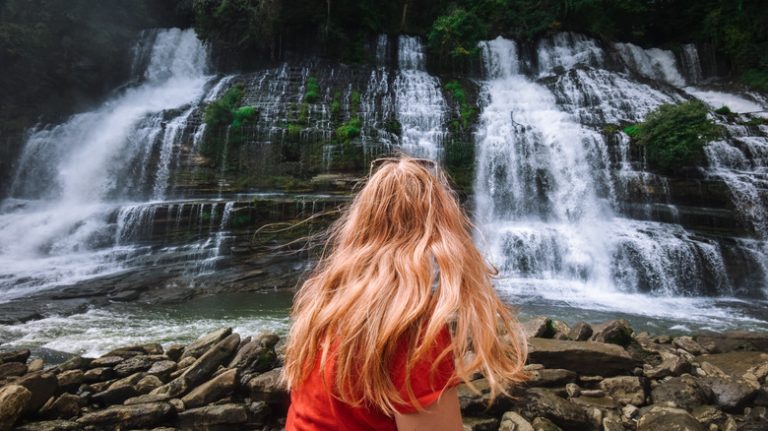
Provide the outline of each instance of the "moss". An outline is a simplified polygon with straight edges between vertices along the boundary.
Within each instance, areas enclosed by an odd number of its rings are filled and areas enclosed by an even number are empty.
[[[299,112],[298,121],[300,124],[307,125],[309,124],[309,118],[310,108],[308,103],[303,103],[300,107]]]
[[[288,124],[286,128],[286,134],[289,139],[294,140],[299,140],[303,129],[300,125],[296,124]]]
[[[319,93],[320,91],[317,79],[311,76],[307,78],[305,89],[305,93],[303,99],[304,102],[310,104],[318,102],[320,98]]]
[[[234,214],[230,219],[230,225],[235,228],[244,227],[251,223],[251,218],[250,214]]]
[[[330,105],[331,114],[332,118],[339,118],[341,113],[341,96],[339,92],[336,92]]]
[[[398,119],[390,118],[385,121],[384,125],[384,129],[388,132],[399,136],[402,132],[402,126]]]
[[[632,125],[625,127],[623,130],[627,135],[631,137],[635,137],[639,135],[640,130],[638,125]]]
[[[348,142],[360,135],[362,123],[358,117],[353,117],[344,123],[336,129],[336,137],[342,142]]]
[[[249,106],[244,106],[237,109],[233,111],[233,119],[231,125],[234,128],[241,128],[243,125],[251,123],[257,118],[258,112],[255,107]]]
[[[241,101],[245,91],[241,85],[235,85],[227,90],[219,99],[210,103],[206,108],[204,118],[207,127],[214,128],[230,124],[234,119],[234,112]]]
[[[359,110],[360,105],[361,101],[361,95],[359,91],[355,90],[354,89],[351,93],[350,98],[350,112],[354,113],[356,114]]]

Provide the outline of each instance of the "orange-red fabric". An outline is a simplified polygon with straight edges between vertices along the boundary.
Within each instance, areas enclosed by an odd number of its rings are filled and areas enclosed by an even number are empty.
[[[323,382],[319,368],[320,358],[318,357],[314,368],[306,380],[302,384],[291,391],[291,405],[287,415],[286,431],[397,431],[394,418],[386,415],[379,409],[373,408],[354,407],[331,396]],[[444,390],[459,383],[455,376],[454,359],[451,353],[441,360],[434,374],[430,375],[433,363],[442,351],[452,343],[447,326],[440,334],[435,345],[423,359],[416,363],[411,372],[410,380],[413,392],[421,406],[425,408],[433,404]],[[390,368],[394,385],[399,388],[403,399],[408,400],[405,385],[405,367],[407,344],[402,341],[398,346]],[[329,386],[334,385],[332,355],[330,355],[326,365],[326,378]],[[401,405],[396,408],[401,413],[412,413],[418,411],[414,405]]]

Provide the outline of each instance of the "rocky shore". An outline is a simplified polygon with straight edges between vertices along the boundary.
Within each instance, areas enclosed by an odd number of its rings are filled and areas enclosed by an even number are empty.
[[[656,336],[634,332],[626,321],[617,320],[595,325],[580,322],[572,327],[543,317],[525,323],[530,349],[528,365],[529,381],[510,390],[510,397],[499,397],[489,406],[486,381],[480,375],[472,383],[481,393],[472,392],[466,384],[458,387],[466,431],[617,431],[624,430],[647,431],[744,431],[768,430],[768,334],[741,332],[700,334],[696,336]],[[282,339],[271,333],[244,338],[227,328],[204,335],[191,344],[164,346],[154,344],[123,347],[96,358],[74,357],[60,364],[48,365],[25,350],[0,353],[0,431],[151,430],[282,430],[290,396],[277,383],[282,361]]]

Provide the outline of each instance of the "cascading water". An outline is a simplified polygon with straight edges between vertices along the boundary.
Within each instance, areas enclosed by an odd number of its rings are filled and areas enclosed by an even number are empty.
[[[35,291],[66,284],[120,270],[128,257],[138,252],[136,247],[122,246],[125,232],[116,234],[113,218],[116,212],[119,225],[128,219],[146,217],[144,206],[134,204],[124,205],[125,200],[162,199],[168,186],[169,170],[175,156],[179,135],[196,104],[204,95],[208,81],[206,51],[192,30],[169,29],[155,32],[151,43],[144,43],[136,51],[137,57],[148,58],[146,69],[135,79],[141,83],[114,96],[95,111],[76,115],[61,125],[32,131],[24,149],[11,190],[11,197],[3,202],[0,214],[0,301],[27,295]]]
[[[499,288],[517,298],[545,298],[545,303],[560,302],[595,310],[611,310],[657,317],[676,316],[684,307],[692,320],[711,322],[731,312],[728,305],[718,304],[718,311],[704,311],[698,307],[716,300],[684,298],[697,295],[729,297],[735,293],[734,283],[727,268],[727,257],[735,253],[751,262],[758,271],[762,264],[760,246],[739,240],[728,242],[728,250],[717,240],[705,234],[690,232],[675,222],[681,217],[677,206],[670,204],[668,180],[646,171],[642,165],[630,160],[628,139],[622,132],[606,133],[606,125],[639,121],[658,105],[685,100],[678,87],[685,84],[670,51],[644,50],[627,44],[615,46],[626,66],[612,64],[599,43],[577,35],[563,34],[539,42],[536,61],[521,59],[514,41],[499,39],[481,43],[487,79],[482,83],[483,106],[476,139],[476,161],[475,206],[481,233],[479,241],[503,275]],[[659,210],[668,212],[669,223],[650,221]],[[629,71],[655,81],[651,84],[633,80]],[[531,70],[531,63],[539,66],[533,73],[539,81],[522,73]],[[649,192],[647,204],[637,201],[645,189]],[[637,212],[638,203],[646,209]],[[666,195],[662,202],[655,196]]]
[[[422,44],[417,37],[401,36],[399,40],[398,51],[398,73],[394,84],[397,109],[397,117],[401,130],[401,146],[405,152],[414,156],[438,159],[442,148],[442,142],[446,136],[445,120],[447,106],[441,91],[439,80],[426,72],[426,58]]]

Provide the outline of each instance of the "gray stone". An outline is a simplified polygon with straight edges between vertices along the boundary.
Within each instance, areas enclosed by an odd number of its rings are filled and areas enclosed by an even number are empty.
[[[705,333],[701,334],[697,337],[697,341],[701,346],[710,345],[713,347],[709,350],[713,353],[725,353],[738,350],[747,351],[751,351],[768,352],[768,333],[760,332],[738,331],[721,333]]]
[[[138,372],[145,371],[149,369],[153,365],[153,361],[148,357],[144,355],[136,356],[126,359],[113,367],[117,375],[122,377],[134,374]]]
[[[703,425],[686,411],[681,409],[666,407],[653,406],[642,415],[638,420],[637,431],[658,431],[662,430],[669,431],[706,431]]]
[[[551,325],[554,332],[552,338],[563,340],[569,340],[570,338],[569,334],[570,330],[569,326],[565,322],[558,320],[554,320]]]
[[[622,346],[628,346],[632,341],[632,335],[633,331],[628,321],[621,319],[613,320],[593,326],[593,334],[591,338],[592,341],[605,343],[616,344]]]
[[[123,405],[132,405],[148,403],[152,403],[168,401],[172,398],[167,395],[146,394],[133,397],[128,399],[124,401]]]
[[[257,338],[241,346],[235,356],[229,364],[227,368],[238,368],[244,373],[258,373],[267,371],[273,368],[277,360],[277,356],[273,347],[269,345],[272,341],[271,337],[265,337],[263,338]]]
[[[631,405],[642,406],[645,402],[646,395],[644,387],[639,377],[620,376],[618,377],[607,378],[600,382],[600,388],[622,405],[633,404]]]
[[[123,403],[127,399],[137,396],[139,392],[134,386],[124,385],[123,386],[111,387],[105,390],[95,394],[91,398],[93,401],[104,406]]]
[[[528,390],[525,398],[521,406],[527,417],[540,417],[548,419],[561,428],[571,431],[587,431],[591,429],[591,425],[590,420],[584,409],[558,396],[550,390],[538,388],[533,388]],[[535,429],[537,425],[533,424]]]
[[[91,367],[113,367],[118,364],[124,361],[125,358],[118,356],[103,356],[92,360],[90,364]]]
[[[232,369],[220,374],[207,382],[194,389],[188,394],[181,399],[187,408],[193,408],[212,403],[232,393],[236,387],[237,379],[237,369]]]
[[[196,358],[208,351],[212,346],[218,343],[226,337],[232,334],[232,328],[223,328],[202,336],[185,348],[180,358],[181,359],[192,356]]]
[[[28,369],[27,372],[35,372],[42,371],[45,365],[44,360],[40,358],[36,358],[36,359],[31,360],[28,365]]]
[[[675,377],[663,382],[652,390],[651,395],[653,403],[661,406],[681,408],[687,410],[691,410],[699,405],[706,404],[712,399],[712,391],[690,375],[684,375],[680,377]]]
[[[170,404],[163,402],[156,403],[146,403],[142,404],[113,406],[106,409],[86,414],[76,421],[81,425],[101,427],[106,426],[113,426],[120,423],[124,428],[135,427],[143,427],[152,426],[160,423],[172,414],[173,409]]]
[[[662,359],[661,363],[656,366],[644,365],[644,375],[650,378],[657,379],[672,376],[679,376],[692,370],[691,366],[689,362],[677,355],[671,352],[662,350],[658,352]]]
[[[508,411],[502,416],[500,425],[497,431],[534,431],[532,425],[523,417],[517,413],[513,411]]]
[[[289,397],[286,388],[281,384],[280,380],[281,368],[277,368],[259,375],[248,381],[247,387],[253,400],[258,401],[264,401],[270,404],[287,404]]]
[[[565,385],[566,393],[567,393],[569,397],[577,397],[581,394],[581,390],[579,386],[574,383],[570,383]]]
[[[0,430],[5,431],[10,430],[19,418],[26,407],[32,396],[31,392],[22,386],[13,384],[0,387]]]
[[[96,368],[86,371],[84,375],[84,382],[100,382],[108,380],[115,376],[115,372],[112,368],[100,367],[101,368]]]
[[[166,351],[166,356],[171,360],[176,362],[180,360],[183,353],[185,349],[185,346],[181,344],[174,344],[170,345]]]
[[[55,369],[61,372],[79,369],[84,370],[90,366],[91,359],[78,356],[75,356],[58,365]]]
[[[735,413],[740,413],[745,406],[757,396],[758,390],[741,380],[728,377],[708,377],[703,379],[704,384],[709,387],[714,395],[714,401],[719,407],[728,412]]]
[[[589,339],[593,334],[593,330],[590,324],[582,321],[575,324],[570,330],[568,335],[571,340],[578,341],[585,341]]]
[[[178,414],[178,421],[180,428],[191,430],[205,430],[209,427],[215,425],[236,425],[245,423],[248,419],[248,413],[246,407],[242,405],[230,403],[230,404],[213,405],[186,410]]]
[[[699,406],[693,409],[691,413],[694,418],[706,427],[708,427],[712,425],[721,426],[725,423],[727,417],[721,410],[709,405],[702,405],[704,406]]]
[[[163,383],[157,376],[151,375],[147,375],[140,380],[136,384],[136,388],[138,392],[144,394],[148,393],[157,388],[163,385]]]
[[[581,374],[611,376],[630,373],[638,364],[623,347],[602,343],[544,339],[540,338],[530,338],[529,343],[530,348],[529,355],[529,361],[533,363],[539,363],[548,368],[566,369]]]

